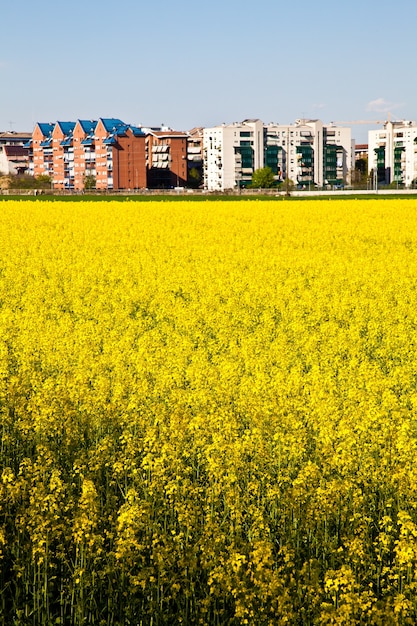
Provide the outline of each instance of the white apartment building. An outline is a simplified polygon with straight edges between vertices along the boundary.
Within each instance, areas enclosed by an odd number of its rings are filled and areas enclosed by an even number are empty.
[[[348,181],[350,171],[354,166],[354,146],[352,141],[350,128],[331,126],[324,126],[320,120],[298,120],[292,125],[269,124],[265,125],[259,120],[245,120],[244,122],[204,129],[204,177],[205,187],[211,191],[222,191],[248,185],[255,170],[267,166],[271,168],[277,181],[282,181],[288,178],[298,186],[304,188],[329,185],[342,185]]]
[[[265,163],[275,171],[273,156],[270,156],[273,146],[277,148],[278,172],[284,181],[287,177],[299,187],[328,186],[341,185],[347,182],[350,170],[354,167],[354,147],[351,136],[351,129],[346,127],[326,126],[319,120],[298,119],[293,125],[270,124],[265,127]]]
[[[373,173],[375,182],[379,184],[387,184],[396,183],[407,188],[417,186],[417,127],[416,122],[403,120],[404,121],[387,121],[382,129],[370,131],[368,133],[368,171]]]
[[[223,191],[246,185],[251,181],[252,175],[255,170],[263,167],[264,161],[263,150],[264,146],[263,131],[263,122],[257,119],[249,119],[240,123],[236,123],[203,129],[203,138],[204,186],[211,191]]]

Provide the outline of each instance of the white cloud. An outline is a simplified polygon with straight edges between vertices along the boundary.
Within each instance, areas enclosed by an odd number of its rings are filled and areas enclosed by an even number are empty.
[[[378,98],[369,102],[367,106],[367,111],[370,111],[386,113],[398,108],[402,105],[401,104],[387,101],[383,98]]]

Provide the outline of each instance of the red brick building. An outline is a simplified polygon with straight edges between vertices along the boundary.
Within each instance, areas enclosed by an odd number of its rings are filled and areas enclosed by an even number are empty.
[[[30,149],[30,170],[35,177],[42,175],[52,176],[53,172],[52,145],[52,133],[54,128],[54,124],[46,123],[37,123],[32,134],[32,137]]]
[[[177,132],[170,129],[162,130],[147,129],[146,140],[146,150],[148,166],[148,186],[151,188],[159,188],[182,187],[187,183],[187,135],[181,132]]]
[[[185,186],[188,178],[187,134],[166,129],[144,129],[127,124],[116,118],[101,118],[97,120],[78,120],[74,122],[57,122],[53,124],[37,123],[32,135],[30,156],[31,162],[31,170],[35,176],[46,174],[50,176],[53,188],[60,190],[82,190],[86,188],[95,188],[99,190],[132,190],[146,188],[168,188]]]
[[[130,190],[143,188],[147,187],[147,178],[145,148],[145,133],[138,127],[127,125],[116,119],[106,119],[100,118],[95,129],[96,189],[113,189]]]
[[[73,132],[72,139],[72,143],[74,166],[74,183],[73,188],[76,190],[83,190],[86,182],[86,176],[92,176],[91,183],[94,184],[96,175],[95,168],[95,160],[92,156],[91,152],[91,148],[94,144],[94,132],[97,124],[97,120],[77,120]]]
[[[75,122],[57,122],[54,126],[52,133],[52,170],[53,185],[54,189],[62,190],[67,189],[72,189],[74,185],[74,163],[72,145],[72,138]]]

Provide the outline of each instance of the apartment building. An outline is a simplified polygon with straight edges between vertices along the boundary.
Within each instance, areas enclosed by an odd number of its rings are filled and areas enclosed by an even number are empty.
[[[29,149],[26,145],[32,134],[23,132],[10,131],[0,133],[0,174],[7,175],[11,174],[14,175],[27,173],[29,169]]]
[[[52,139],[52,133],[54,129],[54,124],[50,123],[42,123],[38,122],[35,126],[31,139],[28,143],[29,147],[29,167],[30,173],[37,177],[42,175],[53,176]]]
[[[147,186],[145,134],[140,128],[125,123],[117,118],[101,118],[97,120],[78,120],[74,122],[57,122],[53,124],[37,123],[33,132],[30,144],[30,169],[33,176],[50,175],[53,188],[59,190],[83,190],[87,185],[102,190],[110,189],[125,190],[142,188]]]
[[[146,158],[148,174],[148,187],[157,189],[160,188],[167,188],[182,187],[186,185],[188,176],[187,157],[187,152],[188,138],[186,133],[173,130],[167,127],[159,127],[157,128],[147,128],[143,129],[146,135]]]
[[[373,174],[374,183],[387,185],[394,183],[408,188],[417,186],[417,126],[415,121],[388,121],[384,124],[383,129],[368,131],[368,172]]]
[[[195,127],[187,132],[187,146],[188,182],[192,187],[200,186],[203,181],[203,133],[204,129],[201,127]]]
[[[288,178],[298,186],[304,188],[316,186],[338,186],[344,184],[347,180],[350,172],[354,166],[354,147],[352,141],[350,128],[331,126],[326,126],[319,120],[299,119],[292,125],[269,124],[265,128],[265,164],[271,167],[275,174],[283,180]]]
[[[77,120],[72,135],[72,141],[67,147],[67,159],[69,164],[73,163],[72,171],[73,175],[73,180],[69,179],[70,189],[78,190],[83,190],[90,181],[92,187],[95,182],[96,173],[95,162],[95,152],[94,147],[95,139],[94,134],[97,123],[97,120]]]
[[[211,191],[220,191],[247,186],[251,181],[253,173],[256,169],[263,167],[264,160],[263,151],[264,143],[263,123],[258,119],[247,119],[240,123],[226,124],[211,128],[204,128],[203,136],[204,186]]]
[[[138,127],[126,124],[117,118],[100,118],[97,123],[94,135],[94,142],[89,148],[89,157],[90,161],[86,160],[89,165],[89,172],[96,177],[96,188],[102,190],[106,189],[129,190],[137,189],[146,187],[147,183],[145,148],[145,133]]]
[[[51,173],[53,188],[61,190],[73,188],[74,174],[73,145],[73,140],[72,138],[75,122],[56,122],[51,133],[52,143],[52,168]]]
[[[54,124],[37,123],[32,135],[30,152],[31,172],[35,176],[46,174],[50,176],[53,188],[59,190],[81,190],[88,186],[93,186],[99,190],[131,190],[149,187],[154,188],[182,187],[187,185],[189,157],[201,168],[201,138],[198,144],[198,134],[194,133],[192,139],[187,133],[175,131],[167,127],[153,128],[141,128],[128,124],[117,118],[100,118],[96,120],[78,120],[74,122],[63,122],[59,121]]]
[[[269,124],[265,125],[259,120],[246,120],[239,124],[224,125],[204,130],[204,174],[205,185],[208,190],[220,191],[250,184],[253,172],[259,168],[267,166],[271,168],[278,182],[289,179],[300,187],[306,188],[311,186],[342,185],[347,181],[349,173],[354,166],[354,150],[350,128],[323,125],[320,120],[298,120],[292,125]]]

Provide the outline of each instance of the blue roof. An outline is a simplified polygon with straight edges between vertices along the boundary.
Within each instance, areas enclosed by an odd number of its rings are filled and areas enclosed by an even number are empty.
[[[140,136],[146,135],[145,134],[141,128],[135,126],[131,126],[128,128],[130,128],[132,132],[135,137]]]
[[[125,136],[129,126],[125,124],[122,125],[112,130],[116,136]]]
[[[103,141],[103,144],[108,145],[115,145],[117,142],[115,136],[112,134]]]
[[[123,121],[117,118],[100,118],[100,120],[103,124],[107,132],[111,132],[121,127],[125,127],[126,125]]]
[[[57,121],[57,123],[60,127],[63,133],[67,136],[72,133],[73,130],[75,126],[75,122],[63,122]]]
[[[63,146],[70,146],[74,143],[73,142],[72,136],[67,138],[62,141],[61,141],[60,145]]]
[[[106,130],[110,133],[109,137],[103,143],[112,144],[116,143],[116,138],[119,137],[126,136],[127,132],[130,130],[135,137],[143,136],[146,134],[140,128],[124,123],[119,120],[110,120],[112,121],[102,119],[103,125],[106,121],[110,124],[105,125]],[[110,125],[114,122],[119,122],[119,124]]]
[[[125,136],[128,130],[130,129],[132,133],[135,137],[144,135],[145,133],[139,128],[135,126],[125,124],[119,128],[115,131],[115,134],[119,136]]]
[[[44,123],[38,122],[37,124],[41,131],[44,136],[47,136],[51,134],[53,130],[54,126],[54,124],[50,123]]]
[[[97,124],[97,120],[78,120],[78,122],[81,126],[84,132],[87,133],[91,133],[95,128]]]
[[[86,137],[85,139],[81,141],[81,145],[85,145],[88,146],[93,144],[94,142],[94,138],[92,137]]]
[[[43,147],[47,147],[51,145],[52,143],[52,137],[50,137],[40,143],[40,146]]]

